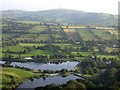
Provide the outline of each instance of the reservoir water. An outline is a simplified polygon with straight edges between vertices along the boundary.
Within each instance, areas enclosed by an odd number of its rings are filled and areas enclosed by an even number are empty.
[[[68,62],[63,62],[58,64],[52,63],[48,62],[50,63],[43,63],[29,62],[23,62],[25,63],[17,62],[12,62],[11,65],[13,65],[15,67],[16,66],[23,67],[35,70],[55,70],[53,71],[58,70],[64,69],[73,70],[75,68],[78,63],[77,61],[72,61],[74,62],[66,61]]]
[[[50,84],[54,84],[59,85],[64,84],[70,80],[74,80],[80,78],[80,77],[75,76],[72,74],[65,77],[59,76],[50,77],[46,77],[46,79],[41,78],[39,79],[34,79],[33,81],[29,80],[25,82],[18,87],[17,88],[16,90],[18,90],[22,88],[26,89],[25,88],[27,89],[28,88],[31,90],[31,89],[34,90],[34,88],[39,87],[43,87]]]

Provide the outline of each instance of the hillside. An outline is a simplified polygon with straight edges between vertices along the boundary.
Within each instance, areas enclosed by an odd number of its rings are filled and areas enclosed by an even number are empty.
[[[100,25],[104,26],[108,25],[106,26],[113,25],[117,25],[117,15],[114,15],[102,13],[90,13],[82,11],[67,9],[50,9],[52,10],[36,11],[31,11],[15,10],[10,10],[2,11],[3,18],[7,18],[19,20],[34,21],[49,22],[53,22],[61,24],[75,24],[90,25]]]

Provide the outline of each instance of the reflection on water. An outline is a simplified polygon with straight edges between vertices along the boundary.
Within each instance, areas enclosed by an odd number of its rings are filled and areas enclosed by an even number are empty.
[[[68,62],[63,62],[58,64],[52,63],[43,63],[29,62],[22,63],[18,62],[12,62],[11,65],[16,66],[17,65],[18,66],[27,68],[37,70],[59,70],[64,69],[73,70],[78,63],[77,61],[72,61],[74,62],[66,61]]]
[[[54,84],[59,85],[64,84],[68,81],[70,80],[74,80],[80,78],[80,77],[75,76],[72,74],[70,75],[65,77],[59,76],[50,77],[46,77],[46,79],[41,78],[39,79],[34,79],[34,81],[31,81],[29,80],[20,85],[17,89],[22,88],[34,88],[38,87],[42,86],[40,87],[45,86],[50,84]]]
[[[0,59],[0,65],[5,64],[6,61],[1,61]]]

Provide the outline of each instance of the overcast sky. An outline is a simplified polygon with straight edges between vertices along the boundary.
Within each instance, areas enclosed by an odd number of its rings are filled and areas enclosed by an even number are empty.
[[[118,14],[118,3],[120,0],[0,0],[1,5],[0,6],[0,10],[3,10],[18,9],[30,11],[46,10],[51,9],[61,8],[66,9],[72,9],[84,11],[91,12],[106,13],[114,14]]]

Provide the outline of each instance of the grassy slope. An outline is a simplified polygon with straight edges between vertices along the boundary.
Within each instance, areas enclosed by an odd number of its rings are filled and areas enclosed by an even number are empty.
[[[111,35],[115,36],[118,40],[118,32],[119,34],[118,30],[106,30],[111,33]]]
[[[25,78],[28,78],[35,75],[35,74],[29,71],[21,70],[23,69],[11,68],[2,68],[2,86],[3,84],[2,88],[3,87],[9,83],[11,82],[11,78],[10,77],[16,78],[20,80],[24,80],[23,81],[27,79]]]
[[[50,38],[49,34],[42,34],[36,38],[36,41],[40,41],[43,40],[44,41],[45,39],[46,41],[51,39]]]
[[[15,52],[23,51],[24,49],[24,48],[18,45],[14,46],[7,46],[2,48],[2,51],[6,52],[8,50]]]
[[[75,29],[64,29],[64,31],[66,34],[68,39],[74,39],[72,40],[77,39],[78,39],[78,35]]]
[[[84,40],[86,41],[91,40],[96,40],[97,38],[95,34],[90,30],[82,29],[77,29],[79,33],[83,39]]]
[[[48,28],[44,26],[37,26],[33,27],[31,30],[27,30],[31,33],[36,33],[37,34],[42,32],[48,30]]]
[[[37,35],[35,34],[24,34],[19,37],[15,39],[20,40],[26,40],[24,39],[31,40],[35,40],[33,39],[37,37]]]
[[[97,35],[101,40],[115,40],[115,37],[111,35],[108,31],[104,30],[92,30],[96,36]]]

